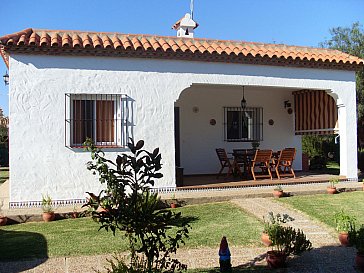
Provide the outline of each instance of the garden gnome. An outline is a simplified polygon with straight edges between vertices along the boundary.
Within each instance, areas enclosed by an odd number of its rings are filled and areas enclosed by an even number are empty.
[[[220,272],[232,272],[231,263],[231,256],[227,240],[225,236],[223,236],[223,237],[220,244],[219,254]]]

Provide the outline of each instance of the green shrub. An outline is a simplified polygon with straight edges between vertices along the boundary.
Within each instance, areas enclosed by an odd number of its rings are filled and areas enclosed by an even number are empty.
[[[355,224],[356,218],[353,216],[346,214],[342,209],[341,211],[336,213],[334,216],[334,218],[336,226],[336,230],[339,232],[350,232],[354,230],[355,230]]]
[[[156,193],[150,193],[149,188],[154,186],[155,180],[163,177],[161,171],[161,155],[157,147],[152,153],[143,149],[144,141],[139,141],[135,144],[131,138],[128,144],[131,153],[119,155],[114,162],[105,158],[103,151],[95,146],[89,138],[84,144],[91,153],[92,161],[88,162],[88,169],[99,176],[99,180],[102,184],[106,184],[106,189],[100,192],[98,196],[89,192],[90,198],[86,205],[91,209],[93,218],[101,224],[100,229],[112,230],[114,236],[117,229],[123,232],[128,239],[131,253],[131,263],[129,267],[133,265],[138,253],[145,259],[146,272],[156,272],[160,270],[167,270],[168,272],[179,271],[188,267],[177,260],[169,256],[175,252],[188,236],[190,226],[183,219],[179,213],[164,209],[159,209],[160,200]],[[123,263],[114,264],[116,270],[125,270]],[[100,206],[105,209],[101,212],[97,210]]]

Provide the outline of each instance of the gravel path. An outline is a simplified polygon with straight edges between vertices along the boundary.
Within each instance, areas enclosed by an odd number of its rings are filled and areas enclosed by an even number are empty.
[[[287,224],[297,229],[301,229],[312,243],[314,249],[308,252],[303,253],[300,257],[294,257],[288,261],[288,265],[287,272],[302,272],[313,273],[330,272],[335,273],[344,272],[348,273],[355,272],[354,265],[355,249],[340,246],[337,238],[332,235],[332,231],[320,223],[313,221],[303,213],[288,208],[272,200],[272,198],[254,198],[250,199],[239,199],[231,201],[234,203],[255,216],[262,219],[271,211],[275,214],[280,213],[285,213],[294,218],[295,220]]]

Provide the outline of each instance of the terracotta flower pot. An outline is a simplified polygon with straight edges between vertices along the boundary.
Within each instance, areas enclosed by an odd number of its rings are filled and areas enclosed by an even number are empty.
[[[5,226],[7,222],[7,217],[5,216],[0,216],[0,226]]]
[[[42,215],[44,221],[47,222],[53,221],[55,219],[55,215],[54,212],[44,212]]]
[[[71,216],[73,217],[71,218],[75,218],[73,219],[78,218],[78,212],[72,212]]]
[[[349,240],[349,236],[348,232],[340,232],[338,236],[339,240],[341,244],[342,245],[347,247],[352,245],[350,243]]]
[[[364,253],[360,253],[358,252],[356,256],[355,261],[357,268],[358,269],[363,272],[364,272]]]
[[[327,187],[327,193],[330,194],[336,194],[337,192],[337,191],[336,187]]]
[[[272,242],[270,239],[268,234],[263,232],[261,236],[261,240],[264,245],[268,247],[271,246]]]
[[[282,268],[286,266],[286,258],[287,258],[286,254],[283,253],[278,251],[268,251],[267,253],[266,260],[269,268],[275,269],[278,268]]]
[[[283,191],[275,190],[273,192],[274,197],[277,198],[281,198],[284,194],[284,192]]]
[[[96,211],[99,212],[109,212],[107,211],[109,210],[102,207],[100,205]]]
[[[170,204],[171,208],[176,208],[177,206],[177,204],[176,203],[172,203]]]

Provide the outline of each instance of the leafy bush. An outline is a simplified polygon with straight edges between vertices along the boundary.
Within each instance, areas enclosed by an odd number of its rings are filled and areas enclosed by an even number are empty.
[[[308,251],[312,249],[312,243],[307,239],[305,235],[300,229],[296,230],[291,227],[286,227],[279,225],[275,225],[274,228],[271,228],[268,233],[269,237],[272,242],[272,248],[279,252],[283,253],[287,256],[292,255],[290,254],[298,255],[305,251]]]
[[[335,184],[338,184],[340,181],[339,177],[334,177],[330,179],[329,182],[330,187],[333,188],[337,185]]]
[[[105,158],[104,152],[95,146],[89,138],[84,144],[91,153],[92,161],[88,162],[88,169],[99,176],[99,180],[102,184],[106,184],[106,189],[100,192],[98,196],[89,192],[90,198],[86,205],[92,210],[92,217],[101,224],[100,229],[111,230],[115,236],[115,230],[123,231],[128,239],[131,253],[131,267],[139,252],[146,259],[145,267],[147,272],[157,272],[163,270],[169,272],[180,271],[188,267],[169,256],[176,251],[188,236],[190,226],[183,219],[180,213],[164,209],[158,210],[160,200],[156,193],[151,193],[148,188],[154,185],[155,180],[162,177],[161,168],[161,155],[157,147],[152,153],[142,149],[145,143],[141,140],[136,143],[131,139],[128,145],[131,154],[118,155],[114,162]],[[101,206],[105,211],[97,210]]]
[[[267,218],[263,217],[264,221],[264,228],[263,232],[268,234],[270,229],[275,229],[275,226],[279,226],[283,223],[286,223],[290,221],[294,221],[294,218],[290,216],[287,214],[283,214],[281,215],[280,213],[276,214],[272,213],[274,212],[269,212]]]
[[[53,206],[52,199],[48,194],[46,195],[42,195],[42,200],[41,205],[43,212],[47,213],[51,213],[54,212],[54,208]]]
[[[326,166],[326,162],[329,152],[333,155],[335,160],[337,161],[339,156],[338,145],[334,143],[335,136],[330,136],[310,135],[302,136],[302,152],[308,155],[310,160],[314,159],[320,162],[317,163],[324,163]]]
[[[334,216],[334,218],[336,225],[336,230],[339,232],[350,232],[354,230],[355,230],[355,224],[356,218],[353,216],[346,214],[342,209],[339,213],[338,211]]]
[[[355,229],[350,232],[349,233],[349,239],[350,241],[360,254],[364,254],[364,225],[363,225],[357,230]]]
[[[138,256],[134,256],[134,258],[129,262],[127,262],[125,257],[115,255],[114,254],[113,259],[107,259],[108,264],[109,262],[109,267],[105,267],[107,273],[145,273],[147,272],[146,267],[146,261],[142,258]],[[100,271],[97,273],[101,273]]]

